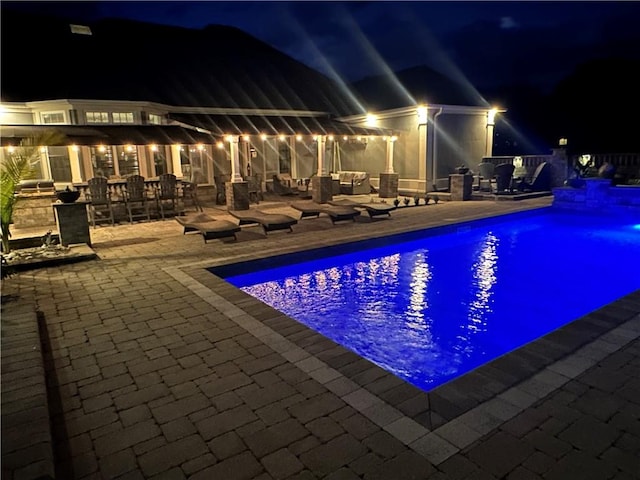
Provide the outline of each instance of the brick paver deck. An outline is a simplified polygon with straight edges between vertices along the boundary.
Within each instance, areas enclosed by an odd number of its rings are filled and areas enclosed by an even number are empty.
[[[39,315],[48,390],[49,428],[38,409],[30,420],[39,445],[51,445],[56,470],[50,474],[59,479],[356,479],[640,479],[640,292],[629,295],[524,348],[427,395],[206,272],[206,267],[304,250],[549,205],[549,197],[517,202],[449,202],[394,211],[390,218],[332,225],[328,218],[300,220],[293,233],[275,232],[265,237],[260,227],[243,227],[236,241],[212,241],[206,244],[199,235],[183,235],[181,226],[172,220],[91,229],[92,241],[99,260],[23,272],[3,282],[3,295],[13,295],[2,308],[2,374],[3,478],[33,478],[47,473],[47,449],[35,453],[16,432],[5,436],[8,408],[21,398],[42,398],[42,366],[26,352],[24,366],[4,353],[20,354],[14,335],[24,335],[28,344]],[[263,203],[261,209],[299,216],[285,204]],[[26,313],[31,323],[19,331],[14,322]],[[225,219],[224,209],[206,208],[208,214]],[[41,470],[25,462],[30,458],[43,461]]]

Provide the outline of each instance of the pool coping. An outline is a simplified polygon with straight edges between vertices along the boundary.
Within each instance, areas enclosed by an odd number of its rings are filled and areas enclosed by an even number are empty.
[[[575,378],[604,358],[640,336],[640,290],[631,293],[487,363],[428,392],[412,385],[235,287],[209,271],[210,267],[241,263],[234,259],[202,262],[164,269],[174,278],[255,337],[313,378],[393,436],[437,465]],[[483,218],[498,218],[494,216],[482,216],[431,228],[451,228]],[[270,258],[269,252],[250,252],[243,261]],[[297,248],[284,254],[308,253],[309,249]]]

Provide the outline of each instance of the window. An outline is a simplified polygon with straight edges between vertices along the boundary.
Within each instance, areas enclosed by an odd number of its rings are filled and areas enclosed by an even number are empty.
[[[63,112],[42,112],[41,115],[41,120],[43,124],[65,124],[65,119]]]
[[[96,147],[90,147],[91,155],[91,159],[94,176],[103,176],[108,178],[115,175],[115,170],[114,165],[112,148],[109,146],[100,146]]]
[[[288,142],[278,141],[279,168],[279,173],[291,173],[291,152]]]
[[[116,150],[118,158],[118,166],[119,176],[124,177],[130,175],[135,175],[139,174],[139,165],[137,152],[137,148],[132,145],[127,145],[123,146],[117,146]]]
[[[133,124],[134,122],[134,117],[132,112],[115,112],[112,114],[113,118],[113,123],[117,123],[122,124],[126,123],[129,124]]]
[[[161,125],[162,123],[162,116],[154,114],[149,114],[149,116],[148,120],[150,124]]]
[[[47,148],[51,172],[51,176],[55,182],[71,182],[72,178],[70,161],[68,147],[64,146],[49,146]]]
[[[90,27],[84,25],[70,24],[70,29],[72,33],[82,35],[92,35],[92,33]]]
[[[109,123],[109,116],[108,112],[86,112],[86,115],[87,123]]]
[[[158,146],[154,145],[149,148],[151,148],[152,156],[155,169],[155,175],[157,176],[161,175],[165,173],[169,173],[167,166],[167,158],[165,148],[164,146]]]

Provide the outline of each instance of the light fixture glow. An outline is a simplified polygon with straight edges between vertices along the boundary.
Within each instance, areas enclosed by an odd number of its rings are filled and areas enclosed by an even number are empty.
[[[495,123],[495,118],[497,113],[497,109],[495,108],[493,108],[487,112],[487,124],[490,125],[494,125]]]
[[[158,151],[158,149],[157,145],[153,144],[151,145],[150,146],[151,151],[156,152]]]
[[[366,125],[370,127],[374,127],[377,126],[377,116],[371,113],[368,113],[366,117]]]
[[[267,138],[267,135],[265,134],[261,134],[261,138],[264,142]]]
[[[224,143],[222,141],[218,141],[217,144],[216,143],[218,149],[223,149],[224,147]]]
[[[297,135],[296,137],[297,141],[301,141],[302,139],[302,135]]]
[[[422,105],[417,107],[418,124],[427,124],[428,116],[428,110],[426,106]]]

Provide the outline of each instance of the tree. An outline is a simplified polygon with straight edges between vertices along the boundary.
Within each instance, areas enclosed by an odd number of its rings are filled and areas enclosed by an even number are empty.
[[[40,148],[44,146],[59,145],[64,143],[65,136],[56,130],[48,130],[40,134],[22,139],[19,146],[5,156],[0,164],[0,231],[2,238],[2,249],[4,253],[9,253],[10,247],[11,227],[15,205],[19,198],[15,193],[17,187],[22,180],[34,178],[36,172],[34,166],[41,158]]]

